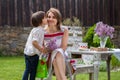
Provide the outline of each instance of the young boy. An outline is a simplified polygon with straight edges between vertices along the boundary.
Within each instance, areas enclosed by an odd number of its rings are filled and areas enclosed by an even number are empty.
[[[45,51],[43,47],[44,33],[44,27],[47,23],[47,19],[45,15],[45,12],[41,11],[39,11],[34,13],[33,12],[31,19],[32,24],[35,28],[32,29],[27,40],[24,51],[25,57],[25,62],[26,66],[22,80],[29,80],[27,79],[31,80],[35,80],[37,66],[39,58],[39,56],[37,56],[41,53],[44,53]]]

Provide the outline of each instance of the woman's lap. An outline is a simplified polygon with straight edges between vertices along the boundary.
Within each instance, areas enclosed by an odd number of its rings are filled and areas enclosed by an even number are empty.
[[[52,67],[53,61],[54,59],[57,60],[55,59],[58,54],[60,55],[61,53],[62,59],[66,60],[65,59],[66,55],[65,55],[63,50],[60,48],[55,50],[50,54],[49,60],[48,58],[49,62],[49,66],[48,64],[49,68],[49,76],[52,72]]]

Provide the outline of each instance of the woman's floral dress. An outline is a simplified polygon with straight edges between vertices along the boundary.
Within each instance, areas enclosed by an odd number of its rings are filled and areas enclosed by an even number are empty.
[[[49,52],[50,58],[48,60],[49,69],[48,72],[49,70],[48,74],[49,72],[48,79],[50,77],[52,70],[52,61],[53,61],[55,57],[58,52],[62,54],[64,58],[67,57],[67,53],[65,50],[64,52],[62,48],[60,48],[62,39],[64,33],[62,30],[61,32],[51,33],[52,34],[45,33],[44,38],[44,45],[47,47],[48,46],[52,48],[53,49],[54,49],[50,54]],[[50,45],[48,44],[53,43]]]

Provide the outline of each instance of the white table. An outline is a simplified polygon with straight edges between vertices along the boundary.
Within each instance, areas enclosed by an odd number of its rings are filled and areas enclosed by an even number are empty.
[[[74,54],[87,54],[91,55],[89,54],[94,55],[94,60],[93,58],[94,62],[93,61],[94,69],[94,80],[98,80],[98,76],[100,63],[101,59],[101,55],[108,54],[106,55],[110,55],[116,52],[119,53],[120,53],[120,49],[119,51],[96,51],[84,50],[86,51],[80,50],[68,50],[69,53]],[[107,79],[110,80],[110,77]]]

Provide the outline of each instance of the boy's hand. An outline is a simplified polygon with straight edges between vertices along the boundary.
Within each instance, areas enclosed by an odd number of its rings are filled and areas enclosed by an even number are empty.
[[[48,47],[44,47],[43,53],[51,53],[52,52]]]

